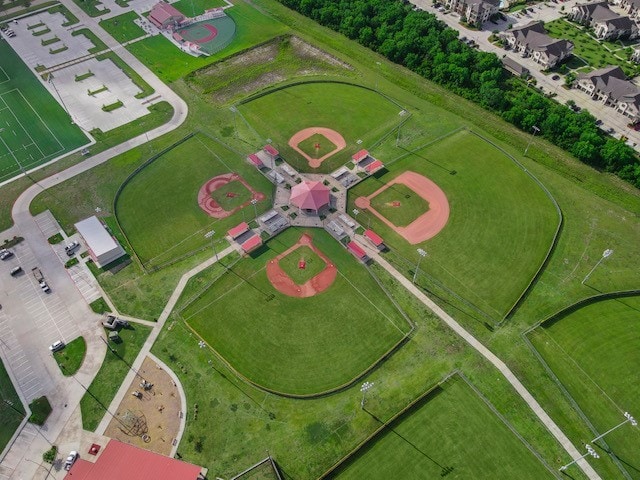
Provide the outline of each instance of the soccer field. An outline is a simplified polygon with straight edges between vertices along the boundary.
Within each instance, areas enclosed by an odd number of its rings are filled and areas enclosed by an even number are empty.
[[[76,125],[72,124],[69,116],[28,69],[6,42],[0,42],[0,182],[19,174],[23,170],[29,170],[88,143],[88,139]]]
[[[487,404],[460,377],[453,377],[384,431],[361,448],[334,478],[341,480],[362,479],[392,479],[417,480],[437,478],[487,480],[501,479],[538,480],[555,478],[554,476],[491,410]]]

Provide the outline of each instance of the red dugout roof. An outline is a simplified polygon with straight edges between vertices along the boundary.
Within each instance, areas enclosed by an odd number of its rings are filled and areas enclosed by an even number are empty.
[[[367,150],[363,149],[358,152],[352,156],[352,160],[356,163],[358,163],[363,160],[369,156],[369,152]]]
[[[383,244],[384,243],[382,238],[374,232],[369,229],[364,232],[364,234],[375,246],[379,246]]]
[[[241,245],[242,249],[247,253],[253,250],[262,244],[261,236],[257,235],[252,236],[254,237],[249,238],[246,242]]]
[[[234,239],[241,235],[250,229],[246,222],[243,222],[238,225],[234,227],[227,232],[229,236],[233,239]]]
[[[384,167],[384,166],[383,162],[379,160],[375,160],[375,161],[366,166],[365,168],[367,172],[372,173]]]
[[[248,157],[251,162],[256,166],[258,167],[263,166],[263,163],[260,159],[256,154],[250,154]]]
[[[272,156],[278,156],[279,154],[278,150],[273,147],[274,146],[267,144],[269,145],[264,146],[263,150],[267,153]]]
[[[361,260],[365,258],[366,257],[366,253],[358,244],[353,241],[352,241],[347,244],[348,249],[359,259]]]

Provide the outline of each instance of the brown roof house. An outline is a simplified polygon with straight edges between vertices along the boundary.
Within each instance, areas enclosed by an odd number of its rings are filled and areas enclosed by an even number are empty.
[[[597,2],[592,3],[577,4],[573,7],[569,18],[579,23],[592,27],[597,38],[603,40],[614,40],[622,38],[636,39],[639,34],[638,25],[629,17],[620,15],[609,9],[607,2]]]
[[[466,18],[466,21],[470,24],[479,27],[493,15],[498,13],[500,2],[500,0],[444,0],[445,6]]]
[[[640,90],[637,86],[627,79],[621,68],[617,66],[611,66],[588,73],[579,75],[576,82],[576,87],[590,95],[595,100],[600,101],[604,104],[610,106],[620,113],[628,117],[634,121],[640,120]]]
[[[566,40],[553,38],[547,35],[542,22],[538,21],[519,27],[515,27],[504,32],[500,35],[508,47],[519,53],[523,57],[529,57],[545,69],[553,68],[560,63],[572,55],[574,44]]]

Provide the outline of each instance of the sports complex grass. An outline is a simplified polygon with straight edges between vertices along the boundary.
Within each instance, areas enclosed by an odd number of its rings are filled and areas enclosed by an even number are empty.
[[[417,480],[443,477],[459,479],[481,479],[512,478],[538,480],[555,478],[554,476],[492,411],[488,405],[460,377],[453,377],[419,403],[356,453],[352,461],[332,477],[341,480],[354,479],[392,479]]]
[[[280,392],[294,394],[312,394],[335,388],[354,379],[386,352],[409,331],[409,325],[368,272],[337,242],[324,231],[317,229],[309,231],[316,246],[332,260],[340,272],[331,287],[319,295],[300,299],[281,294],[270,284],[265,271],[266,262],[295,243],[304,231],[290,228],[268,243],[265,252],[253,258],[246,258],[237,263],[204,293],[182,311],[181,315],[196,332],[240,373],[257,384]]]
[[[143,36],[146,32],[133,21],[140,18],[137,13],[133,11],[130,11],[123,14],[100,21],[99,25],[106,31],[116,40],[121,43],[127,42]]]
[[[640,361],[640,296],[615,300],[604,300],[579,309],[547,326],[540,326],[529,334],[529,339],[581,409],[588,417],[599,433],[603,433],[624,420],[623,413],[627,411],[636,418],[640,417],[638,371]],[[640,478],[640,465],[637,461],[637,453],[640,449],[640,429],[627,425],[607,435],[604,439],[615,455],[620,458],[624,467],[631,478]],[[599,449],[602,442],[595,442]]]
[[[198,191],[210,179],[218,175],[235,171],[258,190],[266,194],[267,199],[257,203],[256,208],[259,214],[270,208],[272,184],[247,163],[240,155],[204,134],[197,134],[164,154],[142,170],[124,187],[117,203],[117,216],[121,226],[137,255],[144,264],[158,265],[206,245],[208,241],[203,234],[215,228],[217,238],[223,237],[228,229],[234,226],[246,215],[247,220],[254,217],[254,210],[249,206],[224,219],[215,219],[202,210],[197,201]],[[229,200],[223,196],[224,201]]]
[[[251,200],[253,194],[239,181],[235,180],[230,182],[211,192],[211,196],[225,211],[230,211]]]
[[[379,177],[367,179],[349,191],[349,210],[355,206],[353,202],[359,196],[368,196],[403,171],[410,170],[432,179],[446,193],[451,211],[448,223],[438,235],[419,245],[429,253],[429,258],[421,264],[420,269],[494,318],[501,318],[524,290],[543,260],[551,244],[559,219],[551,201],[540,187],[507,156],[490,144],[465,129],[386,166],[389,172]],[[380,234],[391,248],[391,257],[410,270],[418,259],[416,249],[366,210],[360,213],[358,220],[362,223],[370,221],[371,227]],[[433,284],[429,277],[417,282],[431,288]]]
[[[396,226],[403,227],[408,225],[429,210],[429,203],[410,188],[403,184],[395,184],[380,193],[371,199],[371,206],[379,213]]]
[[[80,336],[67,344],[64,349],[54,353],[53,355],[64,376],[69,376],[74,375],[81,367],[85,357],[87,346],[84,337]]]
[[[325,155],[334,150],[337,147],[324,136],[319,134],[315,134],[304,140],[297,145],[299,149],[304,152],[312,158],[320,158]],[[319,149],[315,147],[319,145]]]
[[[323,82],[295,85],[276,90],[242,104],[237,107],[249,124],[264,138],[271,138],[285,160],[301,171],[329,172],[348,161],[356,151],[373,143],[399,124],[402,118],[399,114],[403,108],[376,92],[362,87],[340,83]],[[300,130],[311,127],[325,127],[333,129],[342,135],[346,142],[346,148],[325,160],[318,169],[310,169],[308,162],[288,145],[289,139]]]
[[[326,264],[323,259],[318,256],[311,248],[303,245],[293,251],[278,261],[280,266],[296,284],[301,285],[305,283],[326,268]],[[304,268],[300,268],[300,261],[304,261]]]
[[[87,143],[88,139],[77,126],[71,123],[70,117],[39,82],[6,42],[0,42],[0,181],[6,180],[20,173],[21,168],[28,170],[51,160]]]
[[[25,413],[22,403],[14,387],[2,361],[0,359],[0,452],[2,452],[24,417]],[[8,401],[12,405],[6,405]]]

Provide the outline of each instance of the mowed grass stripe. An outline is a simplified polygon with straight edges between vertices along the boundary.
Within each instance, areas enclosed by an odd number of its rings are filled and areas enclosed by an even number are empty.
[[[394,225],[400,227],[404,227],[410,224],[423,214],[429,210],[429,203],[410,188],[402,184],[394,184],[371,199],[371,206]]]
[[[335,264],[344,277],[339,274],[331,288],[318,295],[302,299],[282,295],[273,288],[266,275],[265,264],[298,240],[302,231],[290,229],[279,235],[274,245],[256,258],[246,258],[236,264],[210,288],[181,312],[184,319],[223,357],[240,373],[258,384],[278,391],[295,394],[312,394],[334,388],[356,377],[400,340],[410,327],[366,270],[355,259],[324,231],[318,230],[311,231],[315,243]],[[360,294],[349,282],[353,282],[364,295]]]
[[[452,377],[439,392],[423,403],[364,448],[347,467],[335,477],[340,480],[361,479],[391,479],[418,480],[444,477],[460,479],[489,480],[503,478],[540,480],[555,478],[534,455],[492,411],[474,391],[459,378]],[[451,469],[450,473],[445,476],[446,469]]]
[[[371,214],[363,212],[368,221],[371,216],[371,227],[384,237],[393,250],[415,264],[417,247],[424,248],[429,254],[428,261],[423,262],[420,267],[450,289],[497,318],[501,318],[524,290],[543,260],[552,240],[559,219],[551,201],[540,187],[509,158],[490,144],[467,131],[462,131],[388,166],[388,173],[378,178],[369,178],[349,191],[349,210],[355,207],[354,200],[359,196],[368,196],[401,173],[408,170],[422,174],[436,183],[446,194],[450,207],[449,221],[443,230],[433,238],[418,245],[411,245]]]
[[[535,347],[599,432],[603,432],[624,420],[623,412],[628,411],[638,419],[639,415],[637,398],[640,394],[640,386],[637,381],[637,372],[640,362],[640,298],[635,297],[618,300],[605,300],[582,308],[547,327],[541,327],[532,332],[529,337]],[[606,442],[619,458],[632,458],[640,449],[640,429],[630,427],[617,430],[606,436]],[[639,478],[637,469],[629,468],[629,472],[633,478]]]
[[[11,438],[24,417],[24,410],[20,399],[12,383],[8,373],[1,359],[0,361],[0,451],[2,451]],[[15,410],[5,403],[10,401]]]

